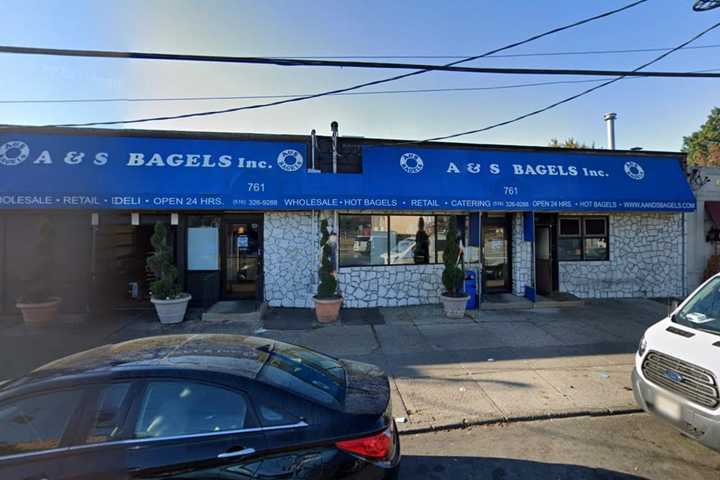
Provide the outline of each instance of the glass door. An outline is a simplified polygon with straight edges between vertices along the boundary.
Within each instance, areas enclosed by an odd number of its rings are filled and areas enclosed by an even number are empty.
[[[246,221],[230,221],[224,224],[223,245],[223,297],[237,299],[258,299],[258,294],[262,289],[262,222],[258,219],[250,219]]]
[[[482,266],[484,285],[483,290],[489,292],[509,292],[511,288],[510,234],[510,226],[507,216],[495,217],[488,216],[482,219]]]

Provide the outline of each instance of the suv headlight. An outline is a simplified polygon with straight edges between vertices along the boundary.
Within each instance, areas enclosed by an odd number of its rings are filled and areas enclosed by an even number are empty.
[[[638,356],[642,357],[646,351],[647,349],[647,342],[644,336],[640,340],[637,351]]]

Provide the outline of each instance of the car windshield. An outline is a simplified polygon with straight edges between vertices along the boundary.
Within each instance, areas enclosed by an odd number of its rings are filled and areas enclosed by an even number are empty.
[[[674,317],[674,321],[688,327],[710,332],[711,333],[720,334],[720,277],[716,277],[708,283],[690,299],[687,303]]]

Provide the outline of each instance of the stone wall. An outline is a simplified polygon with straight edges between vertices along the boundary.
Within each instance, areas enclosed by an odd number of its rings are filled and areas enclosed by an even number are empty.
[[[609,241],[610,261],[559,262],[559,273],[560,291],[571,293],[583,298],[650,297],[682,296],[683,284],[683,230],[681,214],[618,214],[609,216]]]
[[[267,212],[264,218],[264,261],[265,299],[271,307],[299,307],[308,308],[313,306],[312,297],[314,295],[317,282],[317,271],[319,259],[319,222],[308,212],[283,212],[271,213]]]
[[[443,268],[442,264],[434,265],[413,265],[374,267],[358,267],[340,268],[338,276],[340,288],[344,297],[344,307],[374,307],[401,306],[439,303],[439,295],[442,288],[441,276]]]
[[[512,245],[511,249],[512,259],[512,287],[514,295],[525,296],[525,286],[532,285],[532,271],[533,267],[532,250],[532,243],[528,241],[523,240],[523,213],[514,213],[512,223]]]

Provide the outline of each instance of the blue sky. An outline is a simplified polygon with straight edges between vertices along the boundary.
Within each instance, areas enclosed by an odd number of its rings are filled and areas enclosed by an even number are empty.
[[[99,49],[251,56],[366,55],[473,55],[630,2],[626,0],[585,1],[545,0],[540,2],[380,1],[344,2],[127,0],[123,2],[4,0],[0,44],[60,48]],[[0,100],[302,94],[331,89],[393,75],[398,71],[333,69],[28,56],[0,54]],[[342,134],[370,137],[420,139],[481,127],[533,110],[587,88],[588,83],[480,92],[344,96],[319,99],[290,105],[204,118],[148,123],[129,128],[307,134],[313,128],[328,134],[330,121],[338,120]],[[683,137],[703,123],[711,108],[720,104],[720,79],[639,79],[623,81],[545,114],[503,128],[461,138],[460,142],[545,145],[551,137],[571,137],[605,147],[604,112],[618,112],[617,133],[618,148],[679,150]],[[625,12],[518,48],[506,53],[635,48],[673,47],[720,19],[720,9],[699,14],[691,11],[692,0],[654,0]],[[254,100],[80,104],[0,104],[0,123],[29,125],[127,119],[192,112],[252,104]],[[635,68],[659,53],[484,59],[471,63],[477,66]],[[560,78],[433,72],[373,89],[406,89],[489,86],[549,80]],[[720,48],[678,52],[652,68],[667,70],[720,69]],[[697,45],[720,44],[720,28],[699,40]]]

